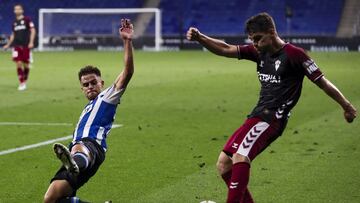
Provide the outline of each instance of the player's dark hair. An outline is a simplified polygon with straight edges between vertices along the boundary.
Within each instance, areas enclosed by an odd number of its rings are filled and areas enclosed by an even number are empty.
[[[266,32],[272,29],[276,30],[275,28],[275,24],[273,19],[268,13],[264,12],[251,17],[246,21],[245,32],[247,34],[249,34],[257,32]]]
[[[15,3],[13,7],[20,6],[24,11],[24,8],[22,4],[20,3],[16,3],[16,5]]]
[[[88,65],[80,69],[79,74],[78,72],[78,77],[80,81],[81,79],[81,77],[88,74],[94,74],[98,76],[101,76],[101,72],[97,67],[90,65]]]

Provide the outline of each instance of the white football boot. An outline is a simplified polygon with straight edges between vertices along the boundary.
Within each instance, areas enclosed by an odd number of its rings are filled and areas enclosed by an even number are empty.
[[[25,82],[23,82],[19,84],[18,89],[19,91],[23,91],[26,90],[27,87]]]
[[[79,173],[79,168],[78,166],[72,157],[70,152],[67,147],[66,148],[63,144],[57,143],[56,142],[53,146],[54,151],[58,159],[62,162],[64,167],[70,172],[77,174]]]

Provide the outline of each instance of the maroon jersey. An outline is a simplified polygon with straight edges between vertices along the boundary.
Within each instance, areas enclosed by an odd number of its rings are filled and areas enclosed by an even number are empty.
[[[21,19],[16,19],[13,24],[14,41],[13,41],[12,45],[15,46],[22,46],[27,47],[29,43],[30,39],[30,31],[34,26],[34,25],[30,18],[25,16]]]
[[[253,45],[244,45],[238,47],[238,58],[250,60],[257,63],[257,70],[258,76],[261,86],[260,97],[256,106],[248,117],[259,117],[267,122],[271,122],[275,119],[285,121],[290,115],[290,111],[297,103],[301,94],[303,78],[307,76],[310,80],[314,82],[323,76],[323,74],[312,59],[302,49],[287,43],[276,53],[271,55],[268,53],[258,53]]]

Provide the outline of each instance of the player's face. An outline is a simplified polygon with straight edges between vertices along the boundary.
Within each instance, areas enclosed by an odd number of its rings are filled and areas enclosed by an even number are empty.
[[[271,49],[273,38],[273,37],[272,33],[258,32],[254,33],[252,33],[248,35],[248,38],[252,41],[254,46],[257,50],[259,52],[264,53],[262,52],[266,52]]]
[[[24,12],[22,7],[20,6],[15,6],[14,9],[14,13],[16,16],[20,16],[23,15]]]
[[[101,93],[101,89],[103,88],[104,82],[101,78],[95,74],[88,74],[82,76],[80,82],[82,91],[83,91],[85,95],[89,100],[93,100],[94,99]]]

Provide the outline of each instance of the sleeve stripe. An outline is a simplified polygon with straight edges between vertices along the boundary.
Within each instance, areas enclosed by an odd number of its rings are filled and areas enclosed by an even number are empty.
[[[317,81],[319,79],[325,75],[321,73],[321,74],[314,79],[313,82]]]

